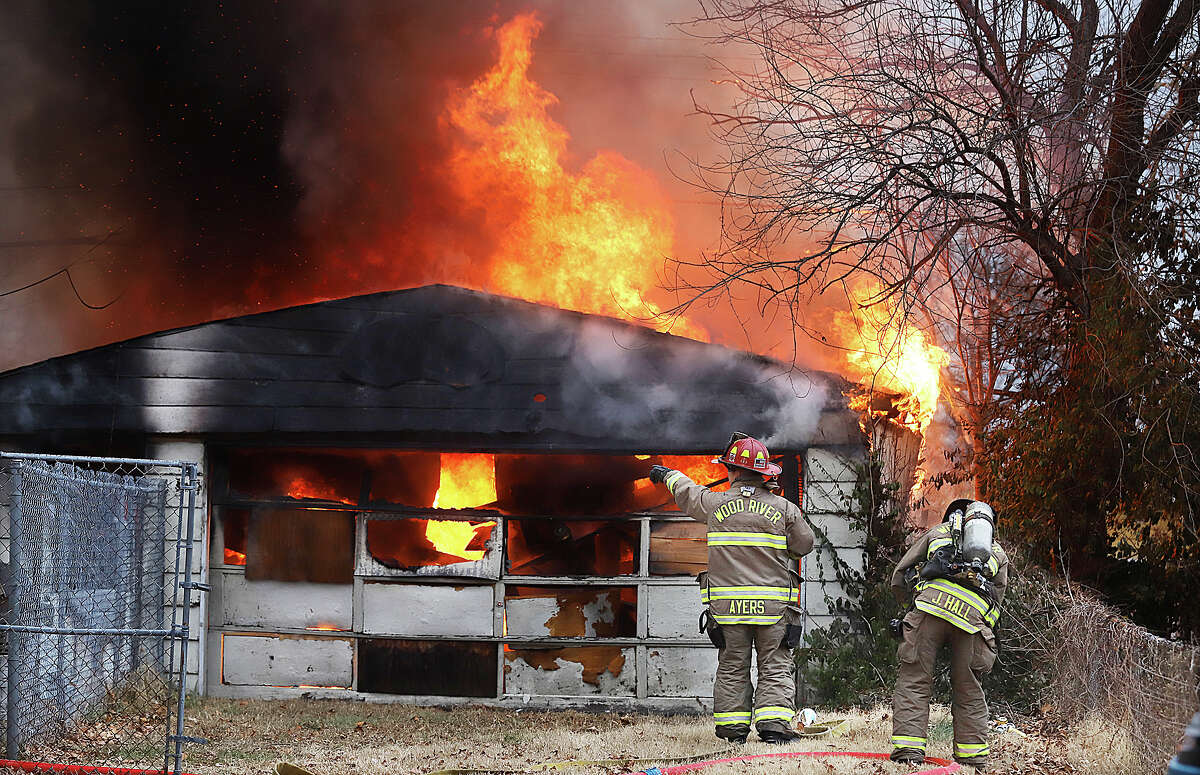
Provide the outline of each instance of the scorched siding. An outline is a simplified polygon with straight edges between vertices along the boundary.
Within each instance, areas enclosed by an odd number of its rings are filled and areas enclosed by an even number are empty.
[[[201,503],[213,519],[212,552],[198,550],[195,570],[215,585],[211,600],[192,592],[194,638],[207,631],[207,643],[190,669],[190,687],[207,675],[208,690],[241,696],[299,693],[432,695],[433,699],[584,706],[597,703],[695,710],[710,695],[713,648],[696,629],[700,595],[691,576],[704,565],[703,538],[684,517],[631,506],[585,518],[623,523],[590,543],[570,532],[576,513],[479,514],[498,523],[484,559],[405,571],[379,562],[366,547],[366,520],[436,517],[436,510],[364,501],[320,502],[231,493],[226,470],[213,470],[209,459],[233,448],[263,450],[330,448],[423,452],[607,454],[609,459],[650,453],[712,456],[733,429],[765,437],[794,425],[804,429],[772,450],[788,459],[787,477],[797,477],[796,455],[810,454],[803,471],[813,520],[825,528],[835,545],[805,564],[803,593],[818,623],[832,621],[825,605],[835,555],[854,564],[855,533],[837,512],[862,446],[857,416],[846,407],[841,378],[613,321],[453,287],[433,286],[290,308],[154,334],[0,374],[0,441],[19,447],[103,453],[114,437],[152,453],[167,442],[185,445],[164,456],[203,462]],[[260,582],[223,558],[223,519],[254,519],[255,510],[321,509],[342,514],[354,527],[347,562],[334,584],[279,580],[287,567],[274,566]],[[623,557],[585,565],[527,560],[528,568],[505,567],[506,531],[519,516],[567,533],[574,546],[615,548]],[[441,687],[420,671],[403,673],[404,664],[433,668],[468,660],[458,684]]]

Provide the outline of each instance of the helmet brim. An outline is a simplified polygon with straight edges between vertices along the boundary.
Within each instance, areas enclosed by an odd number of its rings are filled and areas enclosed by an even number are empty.
[[[720,464],[754,472],[769,477],[778,476],[782,471],[782,466],[767,460],[765,468],[757,468],[743,464],[731,462],[721,457],[717,457],[710,461],[714,464]]]

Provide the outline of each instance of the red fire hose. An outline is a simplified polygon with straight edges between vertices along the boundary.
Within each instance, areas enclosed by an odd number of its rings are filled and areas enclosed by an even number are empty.
[[[23,772],[38,773],[69,773],[73,775],[165,775],[163,770],[132,769],[128,768],[93,765],[74,765],[8,760],[0,760],[0,769],[15,769]]]
[[[771,758],[820,757],[846,757],[888,760],[890,754],[863,752],[797,751],[746,755],[739,757],[716,759],[661,768],[651,768],[637,772],[625,773],[625,775],[677,775],[717,764],[741,762]],[[960,770],[962,765],[937,758],[927,757],[925,762],[940,765],[933,769],[921,771],[913,775],[949,775]]]

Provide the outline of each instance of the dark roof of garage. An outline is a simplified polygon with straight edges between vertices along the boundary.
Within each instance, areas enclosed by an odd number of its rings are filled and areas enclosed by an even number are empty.
[[[855,416],[845,407],[842,378],[822,372],[801,372],[765,358],[652,331],[631,324],[445,285],[435,285],[311,304],[163,332],[42,362],[0,375],[0,435],[132,433],[294,440],[337,440],[342,443],[454,441],[465,446],[528,447],[604,450],[707,451],[721,446],[732,428],[775,439],[780,449],[800,449],[811,444],[857,444]]]

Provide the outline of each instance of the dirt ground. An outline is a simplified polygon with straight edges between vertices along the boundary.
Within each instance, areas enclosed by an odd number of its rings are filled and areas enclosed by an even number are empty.
[[[445,710],[422,707],[313,700],[269,701],[202,698],[189,705],[188,734],[209,738],[209,746],[188,746],[187,771],[203,775],[257,775],[271,772],[276,761],[290,761],[320,775],[415,775],[451,768],[536,772],[542,764],[567,760],[632,759],[685,756],[721,751],[721,742],[713,736],[709,719],[696,716],[653,716],[609,713],[535,712],[473,708]],[[1029,731],[996,731],[992,737],[993,756],[989,771],[1019,775],[1117,775],[1146,769],[1131,758],[1125,736],[1098,723],[1067,733],[1026,722]],[[891,716],[885,708],[839,715],[849,719],[841,734],[780,747],[753,742],[740,749],[738,755],[795,750],[888,752]],[[718,765],[700,770],[708,775],[752,775],[784,772],[805,775],[899,775],[913,770],[888,762],[845,759],[774,759],[761,762]],[[947,708],[934,708],[930,755],[949,759],[952,730]],[[626,766],[616,763],[553,770],[584,775],[623,773],[652,766],[646,762]]]

